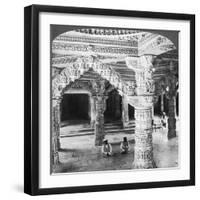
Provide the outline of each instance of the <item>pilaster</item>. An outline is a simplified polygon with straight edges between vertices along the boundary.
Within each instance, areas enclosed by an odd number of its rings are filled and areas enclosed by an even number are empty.
[[[60,105],[61,99],[59,98],[57,98],[52,100],[52,149],[51,147],[52,151],[52,163],[53,169],[55,168],[59,161],[59,156],[58,152],[61,147],[60,140]]]

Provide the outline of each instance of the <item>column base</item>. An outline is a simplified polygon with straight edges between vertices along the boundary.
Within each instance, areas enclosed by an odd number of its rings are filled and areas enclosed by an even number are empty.
[[[176,137],[176,119],[171,117],[169,117],[168,120],[168,139],[170,139]]]
[[[155,165],[155,161],[145,162],[139,162],[135,161],[137,162],[133,162],[133,168],[136,169],[148,169],[157,168],[156,163]]]
[[[94,120],[90,122],[90,124],[91,128],[95,128],[95,121]]]
[[[52,167],[52,171],[54,171],[59,162],[59,156],[58,152],[54,152],[52,156],[53,156],[52,161],[53,159]]]
[[[103,145],[104,135],[100,135],[102,136],[95,136],[95,146],[102,146]]]
[[[103,139],[105,138],[101,139],[95,140],[95,146],[102,146],[103,144]]]
[[[126,123],[122,123],[122,128],[127,128],[129,124],[129,122],[124,122]]]

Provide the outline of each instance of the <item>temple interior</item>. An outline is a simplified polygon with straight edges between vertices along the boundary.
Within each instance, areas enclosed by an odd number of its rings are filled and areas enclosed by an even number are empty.
[[[115,29],[82,28],[66,31],[55,38],[52,42],[52,106],[51,161],[51,172],[56,173],[79,172],[113,170],[151,169],[179,167],[178,137],[179,135],[179,106],[178,83],[178,52],[176,42],[171,40],[165,36],[155,33],[137,30]],[[112,156],[106,157],[101,154],[102,146],[105,139],[112,145]],[[128,140],[130,148],[128,154],[122,155],[120,151],[120,144],[125,136]]]

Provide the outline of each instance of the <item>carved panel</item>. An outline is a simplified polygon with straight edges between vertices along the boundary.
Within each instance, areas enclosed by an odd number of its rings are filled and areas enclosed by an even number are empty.
[[[114,71],[110,65],[100,63],[100,62],[96,60],[92,57],[86,57],[82,58],[78,58],[76,62],[72,63],[68,63],[66,67],[62,70],[60,74],[56,75],[52,82],[52,90],[53,98],[61,96],[64,88],[71,83],[80,78],[81,74],[82,75],[86,72],[91,68],[103,78],[109,81],[111,85],[112,85],[117,89],[128,95],[134,95],[135,93],[135,82],[133,81],[126,81],[126,82],[121,79],[120,74]]]
[[[59,51],[63,51],[86,52],[103,53],[114,54],[131,55],[136,55],[137,57],[138,52],[137,48],[125,47],[106,46],[99,45],[95,45],[77,44],[73,44],[57,42],[53,42],[52,47],[52,49],[53,53],[57,53]]]

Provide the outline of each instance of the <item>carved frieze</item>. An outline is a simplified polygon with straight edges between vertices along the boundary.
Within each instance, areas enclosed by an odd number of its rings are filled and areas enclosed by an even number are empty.
[[[61,35],[57,37],[56,38],[54,41],[72,42],[87,43],[97,43],[97,44],[99,43],[109,45],[127,46],[131,47],[135,47],[137,46],[137,42],[136,40],[132,41],[118,40],[108,39],[100,37],[96,37],[82,36],[81,37],[79,36],[62,35]]]
[[[84,52],[102,53],[115,54],[132,55],[137,55],[138,53],[138,52],[137,48],[123,47],[108,46],[96,45],[77,44],[73,44],[57,42],[53,42],[52,47],[52,51],[53,53],[57,53],[58,52],[57,50],[67,51]]]

